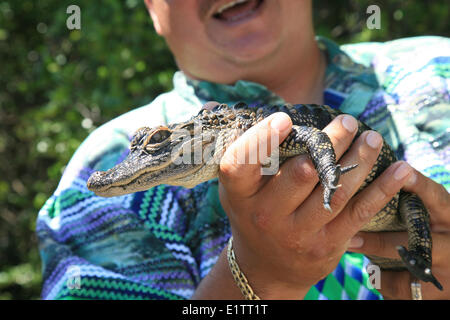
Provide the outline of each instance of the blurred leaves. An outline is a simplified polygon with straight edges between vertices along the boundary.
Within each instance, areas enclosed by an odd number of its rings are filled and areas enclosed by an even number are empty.
[[[126,111],[149,102],[159,94],[172,88],[171,78],[176,66],[163,40],[156,35],[142,0],[106,0],[100,1],[74,0],[8,1],[0,0],[0,295],[0,299],[20,299],[39,298],[41,288],[40,263],[34,231],[37,212],[56,187],[65,166],[80,143],[98,126]],[[443,1],[415,1],[411,0],[375,1],[358,0],[333,2],[321,0],[314,0],[316,32],[340,43],[364,41],[383,41],[401,37],[430,34],[449,35],[449,5]],[[381,8],[382,22],[380,30],[368,30],[365,24],[367,5],[376,4]],[[81,8],[81,30],[68,30],[66,26],[66,8],[74,3]]]
[[[158,94],[171,88],[171,81],[166,81],[175,69],[175,64],[162,39],[155,34],[143,1],[127,1],[105,0],[101,2],[83,1],[0,1],[0,202],[0,298],[39,298],[40,291],[40,263],[34,231],[37,212],[56,187],[65,166],[76,149],[91,131],[108,120],[132,108],[148,103]],[[81,30],[68,30],[66,26],[66,7],[76,3],[81,9]]]
[[[383,0],[379,1],[365,0],[341,1],[332,2],[321,0],[313,0],[315,19],[316,33],[330,38],[341,44],[350,43],[372,41],[387,41],[399,38],[428,35],[433,35],[450,36],[450,6],[448,1],[440,0],[423,1],[415,0]],[[381,29],[369,30],[366,26],[366,19],[371,15],[366,13],[367,8],[372,5],[376,5],[380,8],[381,14]]]

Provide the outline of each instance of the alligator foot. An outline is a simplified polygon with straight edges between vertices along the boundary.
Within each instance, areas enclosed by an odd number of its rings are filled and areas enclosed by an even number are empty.
[[[332,212],[330,205],[331,198],[337,188],[342,187],[338,183],[341,175],[346,173],[350,171],[358,166],[358,164],[348,166],[341,168],[340,164],[336,164],[334,171],[330,171],[325,178],[325,183],[323,183],[324,189],[324,208],[330,212]]]
[[[419,255],[411,251],[408,251],[405,247],[401,246],[396,246],[397,250],[401,258],[409,272],[414,276],[419,279],[425,282],[430,282],[434,284],[438,289],[442,291],[443,289],[442,285],[439,282],[433,275],[431,271],[431,266]]]
[[[352,165],[342,168],[338,163],[336,166],[336,157],[331,140],[326,133],[314,127],[293,125],[291,134],[286,138],[280,146],[280,153],[287,157],[294,156],[305,153],[309,155],[318,173],[320,182],[324,189],[324,204],[325,209],[331,212],[330,202],[332,196],[336,189],[340,187],[338,183],[341,175],[348,172],[358,165]]]

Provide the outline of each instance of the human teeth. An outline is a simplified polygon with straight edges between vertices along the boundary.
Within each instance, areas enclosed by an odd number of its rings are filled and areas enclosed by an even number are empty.
[[[224,11],[236,5],[247,2],[249,0],[236,0],[223,5],[224,6],[219,7],[216,13],[216,14],[220,14]]]

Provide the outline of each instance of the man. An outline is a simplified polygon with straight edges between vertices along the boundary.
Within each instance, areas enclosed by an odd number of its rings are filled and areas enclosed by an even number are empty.
[[[358,117],[382,134],[404,159],[431,176],[430,166],[441,174],[435,178],[449,184],[448,157],[444,158],[448,142],[445,123],[418,124],[421,118],[404,118],[411,111],[433,120],[430,114],[441,115],[449,110],[448,92],[441,93],[442,87],[434,88],[433,102],[423,102],[420,98],[430,96],[431,89],[418,91],[419,83],[404,81],[409,65],[395,66],[403,61],[391,57],[413,46],[428,47],[426,59],[435,64],[443,63],[430,48],[439,44],[448,55],[450,45],[445,38],[416,39],[414,43],[400,41],[384,46],[348,48],[353,57],[367,63],[382,59],[384,55],[374,56],[373,51],[385,52],[389,60],[379,61],[374,70],[356,63],[331,41],[314,36],[311,1],[282,0],[217,1],[199,0],[146,0],[156,31],[165,38],[181,71],[174,76],[174,91],[160,96],[150,105],[130,112],[112,121],[96,131],[85,141],[69,164],[57,190],[41,211],[37,226],[44,263],[44,298],[94,297],[113,298],[158,298],[239,299],[243,297],[231,274],[226,255],[226,244],[232,232],[237,262],[257,295],[264,299],[378,299],[381,295],[367,284],[367,274],[361,271],[368,259],[346,250],[397,258],[395,245],[407,243],[406,233],[356,234],[401,188],[419,194],[430,212],[434,243],[433,272],[445,288],[442,293],[428,283],[422,284],[423,298],[450,298],[450,196],[443,186],[426,177],[404,161],[396,162],[360,194],[353,196],[373,166],[381,147],[381,136],[373,131],[366,132],[350,147],[356,128],[356,120],[350,116],[339,116],[324,129],[333,142],[339,161],[346,164],[359,163],[358,170],[341,178],[342,186],[333,196],[331,216],[322,206],[321,189],[315,187],[318,180],[311,163],[303,156],[286,161],[275,176],[260,176],[260,165],[236,164],[234,154],[247,148],[251,138],[259,134],[270,136],[274,133],[285,139],[291,128],[290,119],[283,113],[276,114],[254,127],[230,147],[221,163],[220,182],[213,180],[190,190],[178,187],[162,186],[127,196],[105,199],[88,192],[85,185],[91,172],[110,168],[126,155],[130,137],[137,128],[184,120],[197,112],[206,101],[213,100],[230,104],[242,101],[255,104],[306,103],[327,104]],[[382,272],[380,292],[387,298],[411,299],[409,272]],[[414,71],[422,75],[416,79],[435,79],[436,73],[425,75],[421,64]],[[77,277],[80,281],[79,289],[67,288],[66,283]],[[425,140],[419,129],[426,127],[429,135]],[[428,160],[419,159],[426,148]],[[388,83],[391,76],[398,82]]]

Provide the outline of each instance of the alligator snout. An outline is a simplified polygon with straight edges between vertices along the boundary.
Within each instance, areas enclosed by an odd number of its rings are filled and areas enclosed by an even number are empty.
[[[107,172],[99,171],[95,171],[89,178],[87,182],[87,186],[89,190],[94,191],[100,191],[108,187],[108,185],[105,180],[105,173]]]

